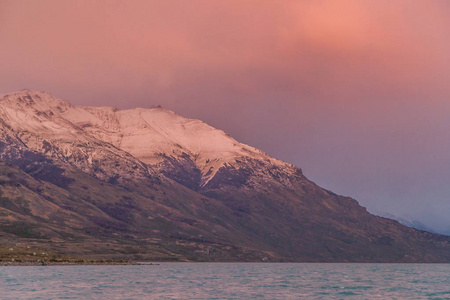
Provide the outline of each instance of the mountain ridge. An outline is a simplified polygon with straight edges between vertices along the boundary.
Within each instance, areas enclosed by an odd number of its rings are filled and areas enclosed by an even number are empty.
[[[65,254],[153,260],[260,261],[450,262],[450,238],[409,228],[395,221],[371,215],[352,198],[340,196],[318,186],[306,178],[300,168],[272,157],[260,150],[238,142],[224,132],[199,120],[187,119],[161,108],[119,110],[111,107],[97,107],[75,106],[66,101],[57,99],[47,93],[27,90],[4,96],[0,101],[0,241],[18,241],[40,247],[45,246]]]

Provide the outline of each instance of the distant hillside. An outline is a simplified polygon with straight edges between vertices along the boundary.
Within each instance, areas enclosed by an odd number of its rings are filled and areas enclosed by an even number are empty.
[[[0,101],[0,244],[39,247],[66,255],[100,259],[166,260],[179,261],[274,261],[327,262],[450,262],[450,237],[409,228],[393,220],[372,215],[351,198],[337,195],[318,186],[306,178],[299,167],[276,159],[253,147],[240,143],[225,133],[198,120],[187,119],[163,108],[120,110],[109,107],[79,107],[55,98],[47,93],[26,90],[4,96]]]

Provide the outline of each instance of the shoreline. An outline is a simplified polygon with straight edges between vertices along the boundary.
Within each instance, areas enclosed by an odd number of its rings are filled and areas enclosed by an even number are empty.
[[[100,265],[160,265],[157,263],[147,263],[128,261],[81,261],[83,262],[77,261],[29,261],[25,262],[9,261],[0,261],[0,267],[17,266],[77,266]]]

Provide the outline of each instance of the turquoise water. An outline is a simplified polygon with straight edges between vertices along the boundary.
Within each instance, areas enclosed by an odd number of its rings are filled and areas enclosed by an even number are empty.
[[[100,266],[86,266],[0,267],[0,299],[348,299],[450,299],[450,264],[333,264],[249,263],[161,263],[160,265]]]

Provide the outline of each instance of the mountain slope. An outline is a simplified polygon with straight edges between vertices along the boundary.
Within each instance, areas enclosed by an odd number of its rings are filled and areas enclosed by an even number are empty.
[[[73,255],[144,259],[195,260],[224,261],[228,260],[408,262],[450,262],[450,238],[412,229],[392,220],[371,215],[353,199],[340,196],[319,187],[307,179],[297,167],[273,158],[259,150],[238,142],[223,132],[197,120],[187,119],[161,108],[121,110],[108,107],[78,107],[45,93],[27,90],[7,95],[0,100],[0,241],[27,243]]]

